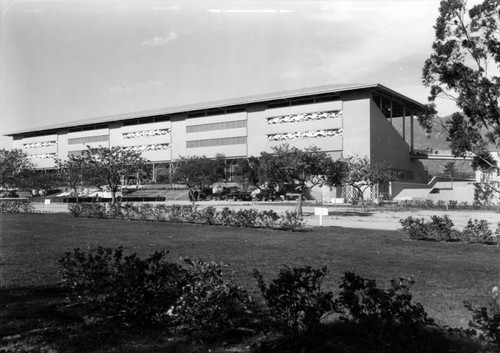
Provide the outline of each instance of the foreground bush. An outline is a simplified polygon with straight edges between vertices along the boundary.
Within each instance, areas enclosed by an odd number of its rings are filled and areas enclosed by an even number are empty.
[[[185,284],[187,271],[179,265],[165,261],[166,251],[159,251],[145,259],[140,259],[135,253],[125,257],[121,247],[114,250],[100,246],[86,253],[78,249],[66,253],[59,261],[61,281],[60,285],[68,291],[70,301],[100,318],[117,319],[130,324],[149,325],[159,323],[165,324],[165,320],[169,320],[169,316],[164,314],[173,306],[181,293],[181,289]]]
[[[489,229],[489,223],[485,220],[469,220],[467,225],[461,232],[453,228],[454,224],[446,214],[442,217],[436,216],[432,216],[430,222],[425,222],[423,218],[414,218],[410,216],[399,221],[402,226],[401,230],[407,232],[411,239],[419,240],[450,241],[461,241],[469,243],[495,244],[498,245],[500,238],[500,222],[495,233]]]
[[[69,204],[69,210],[72,215],[76,217],[99,218],[108,218],[132,220],[144,220],[164,222],[183,223],[191,223],[211,225],[223,225],[239,227],[250,227],[274,229],[287,230],[296,230],[303,227],[305,221],[292,212],[286,212],[282,214],[278,214],[272,210],[268,211],[258,211],[254,209],[233,211],[227,207],[218,212],[214,207],[196,208],[198,207],[190,205],[175,205],[169,206],[165,205],[137,204],[127,203],[121,204],[87,203]]]
[[[0,213],[31,213],[35,212],[35,209],[31,203],[15,200],[0,200]]]
[[[492,230],[489,229],[489,223],[485,220],[479,220],[475,219],[474,221],[470,220],[462,232],[461,239],[469,243],[498,244],[498,237],[500,234],[495,235]],[[497,233],[499,232],[500,228],[500,223],[498,228]]]
[[[488,342],[490,346],[498,352],[500,352],[500,297],[498,287],[494,287],[491,294],[490,302],[487,306],[475,307],[469,302],[465,302],[465,306],[473,315],[472,319],[469,323],[469,326],[473,328],[478,329],[483,333],[478,337]]]
[[[327,272],[325,267],[318,269],[314,269],[309,266],[301,268],[293,268],[285,267],[281,269],[277,277],[268,286],[264,281],[263,277],[258,270],[254,270],[254,276],[258,282],[258,286],[266,302],[271,318],[276,322],[283,333],[288,336],[293,337],[302,332],[307,333],[313,331],[318,328],[321,320],[325,315],[333,310],[333,292],[324,292],[321,288],[323,280]]]
[[[213,334],[223,334],[239,327],[249,320],[253,304],[246,291],[232,281],[224,278],[221,264],[210,262],[185,260],[186,265],[165,261],[166,251],[158,251],[143,260],[134,253],[124,257],[122,247],[114,249],[99,246],[87,253],[77,249],[67,253],[59,260],[60,270],[60,286],[69,293],[68,300],[92,317],[107,321],[125,324],[129,326],[155,326],[170,327],[174,330],[200,337],[207,337]]]
[[[457,240],[457,233],[453,228],[454,224],[448,216],[444,215],[443,217],[437,216],[432,216],[430,222],[424,222],[424,218],[414,218],[410,216],[403,220],[399,221],[402,226],[402,230],[407,231],[412,239],[423,240],[448,241],[453,241]]]
[[[185,259],[187,266],[187,275],[186,284],[182,287],[180,296],[173,307],[172,314],[175,318],[176,323],[180,325],[182,331],[194,336],[207,338],[216,335],[223,335],[249,323],[253,312],[253,303],[246,291],[232,280],[223,278],[223,264],[199,260],[194,262],[189,259]]]
[[[420,303],[412,303],[412,296],[409,291],[415,282],[413,278],[407,278],[403,277],[392,281],[389,289],[381,289],[377,287],[375,280],[367,280],[348,271],[344,276],[340,285],[341,291],[335,304],[337,309],[342,315],[343,320],[349,321],[353,321],[359,324],[380,327],[393,327],[397,326],[418,327],[429,325],[433,325],[434,321],[428,317],[423,307]]]
[[[63,309],[76,308],[85,320],[85,330],[111,328],[117,330],[157,327],[162,334],[175,335],[176,339],[213,340],[226,339],[232,333],[255,335],[258,329],[276,328],[287,340],[269,342],[271,351],[282,352],[296,351],[389,352],[470,352],[479,350],[467,348],[472,344],[478,347],[477,338],[482,339],[484,352],[498,351],[500,347],[500,305],[497,287],[492,292],[491,306],[476,308],[467,302],[466,307],[474,314],[470,324],[473,329],[450,329],[446,331],[436,326],[421,304],[413,302],[410,292],[415,280],[403,277],[393,281],[388,289],[378,288],[374,280],[368,280],[347,271],[341,281],[339,293],[335,299],[333,293],[322,289],[326,268],[314,269],[309,266],[297,268],[283,267],[276,278],[267,285],[261,274],[255,269],[254,274],[268,310],[259,310],[245,290],[224,274],[224,265],[212,262],[185,260],[183,264],[165,261],[166,251],[159,251],[142,260],[135,254],[124,256],[122,248],[112,249],[100,246],[86,253],[78,249],[68,252],[59,262],[61,269],[61,285],[69,294],[70,305],[65,305]],[[463,350],[455,350],[463,343],[470,345]],[[322,320],[330,313],[335,313],[326,320]],[[266,351],[264,341],[260,351]],[[268,326],[268,321],[278,325]],[[445,340],[451,337],[454,343]],[[460,341],[465,334],[466,340]]]

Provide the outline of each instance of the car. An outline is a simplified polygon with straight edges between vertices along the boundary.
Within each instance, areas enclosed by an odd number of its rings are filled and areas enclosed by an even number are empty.
[[[280,196],[278,192],[275,191],[277,190],[271,189],[261,189],[260,192],[259,192],[255,194],[255,198],[259,201],[273,201],[280,198]]]
[[[252,199],[251,193],[247,191],[241,190],[235,190],[237,191],[232,191],[228,193],[221,196],[223,200],[244,201],[251,201]]]

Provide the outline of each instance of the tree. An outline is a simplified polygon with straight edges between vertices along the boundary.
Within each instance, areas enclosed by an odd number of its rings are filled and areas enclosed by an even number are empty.
[[[485,0],[480,4],[467,9],[466,0],[444,0],[441,4],[435,27],[435,40],[432,47],[433,51],[423,67],[423,84],[431,89],[429,100],[433,105],[437,98],[452,99],[464,113],[455,113],[446,123],[451,149],[455,155],[463,157],[470,152],[474,157],[476,167],[484,164],[488,143],[500,145],[500,110],[499,106],[500,90],[500,77],[498,71],[500,60],[500,2],[496,0]],[[426,119],[420,120],[423,125],[429,128],[432,117],[430,114]]]
[[[392,172],[390,164],[387,162],[375,163],[371,163],[367,157],[349,156],[345,160],[347,168],[343,176],[342,184],[350,186],[356,190],[358,195],[361,199],[363,210],[365,209],[365,199],[364,195],[367,190],[369,190],[376,185],[383,185],[392,180]]]
[[[35,166],[24,151],[17,149],[10,150],[4,149],[0,149],[0,186],[3,188],[9,188],[22,186],[23,182],[22,176],[28,172],[34,170]]]
[[[252,156],[244,159],[239,159],[237,162],[238,172],[241,178],[241,183],[246,190],[250,185],[255,187],[261,190],[262,181],[262,177],[260,174],[260,162],[259,158]]]
[[[67,161],[57,160],[56,163],[59,173],[62,179],[73,192],[75,196],[77,203],[78,201],[78,186],[82,186],[85,184],[89,184],[90,175],[90,171],[87,166],[86,159],[82,156],[70,155]]]
[[[146,171],[146,164],[147,160],[142,157],[141,152],[132,150],[125,147],[121,147],[117,146],[109,148],[104,147],[92,148],[87,146],[88,149],[82,152],[82,160],[83,168],[87,169],[87,176],[91,177],[99,185],[107,185],[110,189],[112,197],[111,203],[116,203],[116,192],[118,191],[122,178],[131,175]]]
[[[444,167],[443,174],[451,179],[451,187],[453,190],[453,179],[457,174],[458,171],[457,170],[455,164],[455,162],[449,162],[444,165]]]
[[[262,180],[267,182],[272,185],[283,186],[286,184],[293,185],[299,195],[296,207],[296,213],[302,217],[302,203],[304,191],[317,185],[325,185],[332,186],[340,184],[343,174],[344,166],[340,161],[335,161],[325,152],[316,147],[309,147],[303,150],[284,144],[277,147],[273,147],[273,154],[262,152],[260,159],[260,173]]]
[[[46,195],[46,192],[58,188],[61,184],[62,181],[57,171],[55,170],[26,170],[21,174],[20,179],[20,184],[19,184],[22,188],[35,190],[36,194],[42,195]]]
[[[174,170],[172,180],[177,183],[185,184],[189,189],[190,198],[194,204],[198,200],[198,195],[211,186],[211,185],[224,179],[224,157],[221,155],[217,155],[216,159],[210,159],[205,156],[180,157],[174,164]]]

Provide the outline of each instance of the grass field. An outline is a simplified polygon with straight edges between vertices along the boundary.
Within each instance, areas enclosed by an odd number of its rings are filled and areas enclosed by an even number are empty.
[[[87,249],[100,244],[110,247],[123,246],[126,252],[137,252],[141,255],[148,255],[159,249],[170,250],[170,259],[176,260],[184,256],[224,262],[230,265],[228,269],[238,282],[252,291],[256,291],[255,283],[251,275],[252,269],[257,268],[269,278],[275,274],[283,264],[294,266],[312,265],[316,267],[327,265],[330,271],[326,285],[327,289],[336,290],[341,277],[345,271],[352,271],[366,278],[376,279],[380,286],[387,286],[390,280],[400,276],[413,275],[418,280],[413,290],[415,299],[423,304],[429,314],[441,324],[466,327],[470,315],[463,307],[463,301],[468,300],[478,303],[484,303],[492,286],[500,284],[500,249],[492,246],[410,241],[403,232],[339,228],[334,227],[310,229],[300,232],[290,232],[206,226],[112,220],[78,219],[66,214],[37,214],[23,215],[3,214],[2,219],[2,252],[1,281],[2,295],[9,295],[13,301],[19,287],[25,295],[29,288],[56,285],[58,278],[57,261],[65,252],[77,247]]]

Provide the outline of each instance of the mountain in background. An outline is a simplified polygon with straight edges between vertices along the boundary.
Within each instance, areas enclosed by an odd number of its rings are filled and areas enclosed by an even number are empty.
[[[451,116],[437,118],[433,123],[431,134],[427,134],[425,130],[421,128],[416,118],[414,118],[414,149],[420,149],[424,150],[428,148],[435,150],[450,150],[449,143],[447,140],[448,133],[444,127],[445,123]],[[421,162],[428,170],[429,176],[438,176],[443,175],[444,165],[451,161],[441,160],[428,160],[422,159]],[[471,161],[459,160],[455,160],[455,164],[457,171],[457,177],[467,177],[474,178],[475,174],[471,166]],[[393,125],[402,137],[402,119],[393,119]],[[406,118],[405,134],[408,145],[410,142],[410,119]]]

